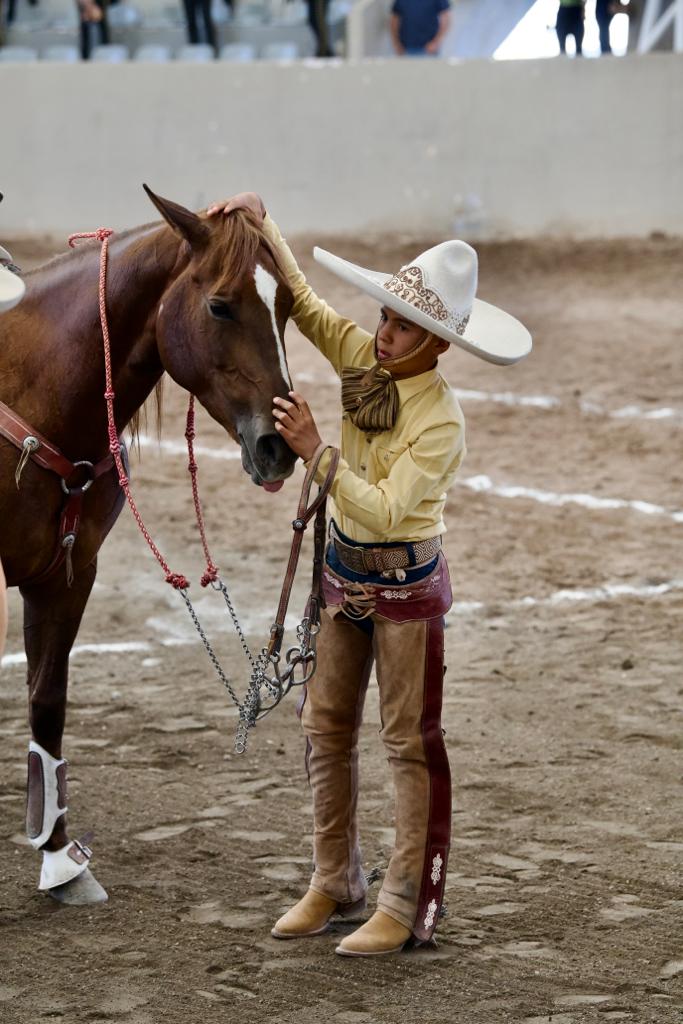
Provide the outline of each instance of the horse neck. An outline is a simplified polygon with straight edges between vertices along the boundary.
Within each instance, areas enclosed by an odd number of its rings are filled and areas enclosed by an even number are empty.
[[[27,277],[29,287],[20,322],[33,319],[29,364],[18,402],[13,408],[72,457],[91,458],[102,456],[107,446],[103,344],[98,301],[99,247],[87,245],[81,252],[57,260]],[[142,227],[110,241],[107,275],[106,301],[117,429],[120,433],[146,400],[163,373],[156,341],[156,314],[165,291],[187,264],[184,248],[170,228],[154,226]],[[36,376],[45,386],[35,387]]]

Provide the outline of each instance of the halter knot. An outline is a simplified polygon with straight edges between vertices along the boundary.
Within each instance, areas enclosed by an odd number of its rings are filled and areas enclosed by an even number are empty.
[[[200,582],[202,587],[204,588],[216,581],[218,578],[219,572],[218,567],[210,563],[201,578]]]
[[[174,589],[181,590],[187,590],[190,586],[189,582],[185,576],[178,573],[168,572],[165,577],[165,581],[171,585]]]
[[[114,233],[113,229],[103,228],[99,228],[93,232],[83,232],[71,234],[68,238],[68,244],[70,248],[74,248],[78,240],[96,239],[101,242],[105,242]]]

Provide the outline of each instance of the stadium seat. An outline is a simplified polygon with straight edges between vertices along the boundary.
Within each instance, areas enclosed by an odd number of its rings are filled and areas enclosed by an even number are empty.
[[[211,9],[211,17],[214,25],[220,25],[225,24],[231,20],[231,10],[227,5],[224,0],[212,0]]]
[[[80,54],[78,50],[75,46],[65,45],[54,45],[43,48],[41,55],[41,60],[46,61],[74,64],[80,61]]]
[[[242,43],[230,43],[224,45],[220,51],[220,61],[247,63],[253,61],[257,55],[254,47],[248,44]]]
[[[129,51],[127,47],[119,44],[107,44],[94,47],[90,56],[90,60],[94,62],[109,63],[125,63],[129,57]]]
[[[299,51],[296,44],[291,42],[275,42],[264,46],[261,53],[261,57],[265,60],[278,61],[293,61],[299,59]]]
[[[261,26],[264,22],[264,15],[263,8],[250,5],[241,2],[238,6],[233,18],[233,24],[236,26],[246,27]]]
[[[277,24],[298,25],[307,22],[308,16],[306,3],[302,0],[291,0],[283,8],[279,10],[272,20]]]
[[[140,24],[142,20],[140,12],[135,8],[124,2],[120,2],[113,5],[107,5],[107,19],[111,28],[123,28],[132,27]]]
[[[16,46],[8,46],[0,48],[0,62],[7,63],[19,63],[32,62],[38,60],[38,52],[34,49],[26,47]]]
[[[350,0],[331,0],[328,10],[328,17],[331,22],[345,18],[350,14],[353,4]]]
[[[169,47],[156,44],[148,44],[138,48],[133,57],[134,62],[159,63],[165,63],[171,61],[171,52]]]
[[[177,53],[177,59],[180,61],[196,63],[206,63],[214,61],[214,50],[210,45],[203,43],[189,44],[180,48]]]

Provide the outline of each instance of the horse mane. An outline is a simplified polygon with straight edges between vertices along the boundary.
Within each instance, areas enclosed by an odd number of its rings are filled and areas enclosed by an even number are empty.
[[[261,222],[249,210],[237,209],[221,217],[218,223],[222,223],[222,244],[221,261],[228,273],[238,278],[250,270],[255,262],[259,248],[263,246],[275,264],[278,272],[284,276],[285,272],[277,250],[266,233]]]
[[[161,436],[163,424],[163,399],[165,374],[162,374],[154,389],[153,393],[133,415],[127,426],[129,432],[131,447],[136,448],[139,456],[140,452],[140,431],[147,432],[148,422],[148,408],[150,403],[154,402],[154,431],[157,441],[161,441]]]

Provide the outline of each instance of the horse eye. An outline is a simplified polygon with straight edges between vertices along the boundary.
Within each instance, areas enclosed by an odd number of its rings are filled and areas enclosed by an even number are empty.
[[[217,299],[209,299],[208,304],[210,313],[213,318],[224,321],[234,321],[236,318],[229,304],[223,300]]]

